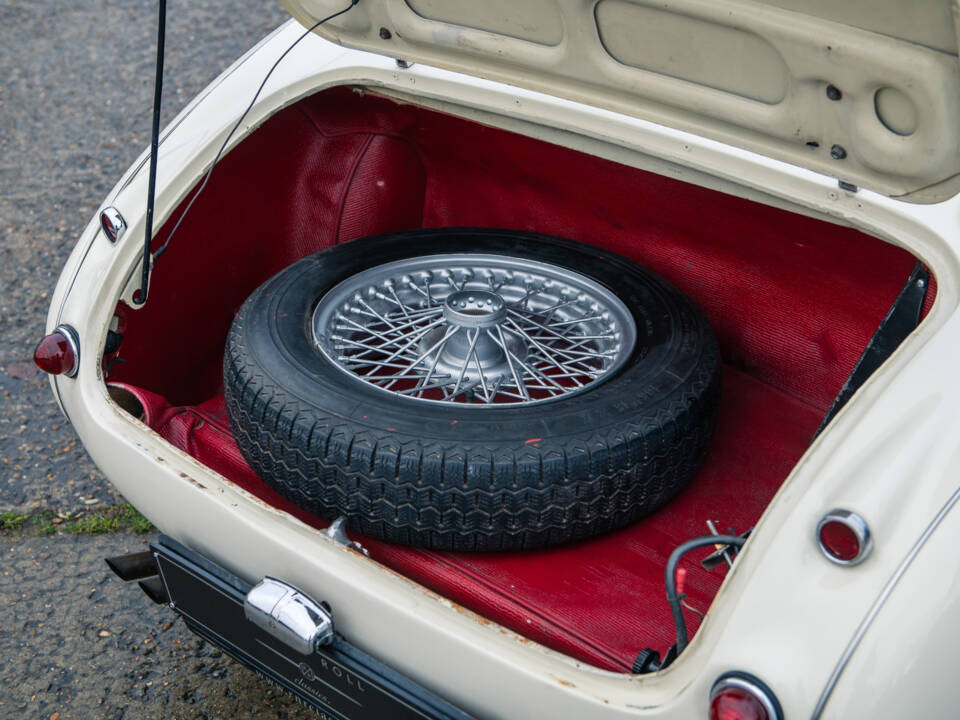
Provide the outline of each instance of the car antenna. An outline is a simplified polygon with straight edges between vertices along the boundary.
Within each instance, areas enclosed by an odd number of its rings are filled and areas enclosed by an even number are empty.
[[[153,237],[153,217],[155,198],[160,112],[161,104],[166,15],[166,0],[158,0],[158,19],[157,52],[151,138],[148,190],[145,232],[142,261],[141,287],[133,293],[133,303],[142,306],[147,301],[150,273],[154,262],[164,252],[196,200],[206,186],[215,167],[221,158],[229,142],[255,103],[271,75],[283,59],[307,36],[320,26],[352,9],[361,0],[349,0],[349,5],[323,18],[304,31],[277,59],[266,74],[250,102],[224,140],[198,188],[181,214],[163,244],[152,255],[150,249]]]
[[[150,248],[153,231],[153,220],[159,137],[159,128],[162,91],[166,14],[166,0],[158,0],[157,50],[152,121],[148,189],[145,226],[145,236],[142,263],[141,286],[133,295],[133,303],[140,305],[146,304],[151,263]]]

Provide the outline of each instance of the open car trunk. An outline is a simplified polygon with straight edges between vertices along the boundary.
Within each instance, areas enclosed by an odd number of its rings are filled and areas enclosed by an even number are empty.
[[[533,230],[594,244],[629,257],[665,276],[699,304],[715,328],[724,362],[717,433],[703,468],[686,490],[659,512],[623,530],[551,549],[502,554],[471,554],[422,550],[359,538],[374,560],[531,639],[600,668],[628,673],[638,651],[648,646],[662,652],[674,641],[674,627],[664,593],[663,574],[668,555],[680,542],[706,533],[708,520],[739,533],[754,525],[809,444],[828,408],[916,263],[909,253],[857,231],[724,194],[455,117],[348,88],[333,88],[302,100],[276,114],[223,159],[152,275],[149,303],[136,313],[121,305],[121,359],[109,360],[108,380],[132,391],[143,405],[146,422],[171,443],[270,504],[321,528],[327,522],[302,512],[268,488],[246,465],[231,435],[224,408],[221,371],[224,342],[236,310],[260,283],[304,255],[366,235],[421,227],[480,226]],[[724,568],[708,572],[695,562],[705,553],[691,555],[685,589],[689,606],[705,613],[723,580]],[[169,220],[154,239],[158,248],[174,224]],[[686,613],[691,632],[700,625],[696,613]]]

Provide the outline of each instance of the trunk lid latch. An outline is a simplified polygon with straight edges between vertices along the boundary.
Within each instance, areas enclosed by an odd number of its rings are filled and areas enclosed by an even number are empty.
[[[247,592],[244,603],[244,611],[246,618],[292,649],[304,655],[310,655],[320,647],[331,643],[335,635],[332,613],[326,603],[318,603],[297,589],[275,578],[266,577]]]

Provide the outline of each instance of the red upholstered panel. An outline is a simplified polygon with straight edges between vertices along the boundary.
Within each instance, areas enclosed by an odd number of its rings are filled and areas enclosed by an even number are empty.
[[[371,135],[353,170],[353,177],[343,197],[337,237],[338,242],[395,230],[419,227],[422,221],[422,208],[426,177],[415,148],[410,144],[394,137]]]
[[[657,514],[623,531],[564,547],[527,553],[476,555],[429,552],[365,540],[377,560],[521,634],[603,668],[627,671],[637,650],[648,646],[664,651],[674,638],[663,586],[663,570],[669,551],[686,539],[706,533],[706,519],[741,532],[754,523],[806,447],[824,413],[908,275],[914,260],[908,253],[857,232],[452,117],[346,89],[332,89],[279,112],[225,158],[155,270],[150,300],[144,310],[117,309],[125,318],[122,363],[114,364],[110,380],[128,382],[150,410],[146,421],[171,442],[261,498],[314,524],[322,524],[281,499],[251,472],[235,447],[224,417],[220,371],[223,341],[236,309],[259,283],[304,254],[363,235],[422,226],[471,225],[531,229],[596,244],[636,259],[663,274],[699,302],[717,332],[726,365],[717,434],[703,470],[683,494]],[[692,553],[687,580],[688,602],[706,611],[722,579],[722,570],[705,573]],[[173,221],[169,219],[157,237],[162,243]],[[692,631],[697,625],[696,615],[687,614]]]
[[[133,382],[166,396],[173,403],[197,402],[213,395],[220,386],[223,343],[236,309],[258,284],[301,257],[341,241],[365,235],[417,227],[421,224],[425,179],[423,169],[412,146],[401,139],[376,135],[363,130],[323,133],[301,111],[285,110],[222,160],[167,250],[157,261],[146,308],[134,312],[122,305],[126,338],[121,354],[125,362],[115,365],[110,379]],[[162,245],[185,202],[155,236],[154,247]]]
[[[152,302],[128,326],[128,340],[112,377],[160,392],[175,403],[200,402],[216,392],[223,341],[236,307],[264,280],[302,255],[366,234],[426,226],[472,225],[531,229],[596,244],[631,257],[663,274],[699,302],[716,330],[726,361],[756,377],[826,410],[915,262],[908,253],[849,228],[836,226],[453,117],[338,87],[308,98],[278,113],[223,160],[166,253],[158,260],[151,287]],[[173,223],[169,219],[157,236],[161,243]]]

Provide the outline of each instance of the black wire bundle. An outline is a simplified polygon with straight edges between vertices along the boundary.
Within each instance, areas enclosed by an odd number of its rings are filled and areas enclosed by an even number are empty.
[[[710,535],[689,540],[677,547],[671,554],[666,565],[665,580],[667,600],[670,605],[676,628],[676,654],[678,655],[684,650],[688,643],[687,629],[681,606],[681,598],[676,591],[676,572],[678,564],[683,555],[695,549],[710,545],[742,546],[746,542],[746,538],[732,535]]]

